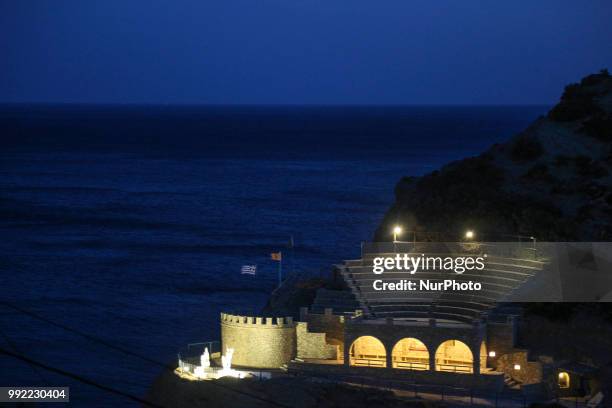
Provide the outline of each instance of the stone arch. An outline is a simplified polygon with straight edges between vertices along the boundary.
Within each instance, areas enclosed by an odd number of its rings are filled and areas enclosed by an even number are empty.
[[[445,341],[438,346],[435,356],[435,367],[436,371],[445,371],[461,373],[472,373],[474,369],[473,365],[474,363],[473,353],[469,346],[460,340],[453,339]]]
[[[392,350],[392,368],[415,370],[429,370],[429,351],[426,345],[419,339],[407,337],[399,340],[394,346]]]
[[[377,338],[373,336],[362,336],[354,340],[349,351],[349,365],[352,366],[380,367],[386,367],[386,350],[384,344]]]

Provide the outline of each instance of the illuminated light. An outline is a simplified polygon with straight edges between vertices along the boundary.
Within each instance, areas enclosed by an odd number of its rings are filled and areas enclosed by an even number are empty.
[[[244,374],[238,371],[231,368],[231,364],[233,356],[234,350],[233,348],[226,348],[226,354],[222,356],[222,368],[217,374],[217,378],[228,377],[243,378]]]
[[[232,369],[231,365],[234,352],[234,348],[227,348],[225,354],[221,356],[222,364],[221,369],[211,366],[210,361],[210,354],[206,348],[200,359],[201,365],[193,367],[193,369],[179,361],[179,367],[174,371],[181,377],[191,381],[206,380],[212,380],[224,377],[244,378],[249,373]]]
[[[467,239],[473,239],[475,235],[473,231],[472,230],[468,230],[467,232],[466,230],[465,237]]]
[[[496,356],[496,352],[494,351],[490,351],[488,355],[490,356],[488,357],[494,357]]]
[[[520,364],[514,364],[514,370],[520,370],[521,368]]]
[[[397,241],[397,236],[401,235],[402,231],[402,228],[400,226],[396,225],[393,229],[393,240],[396,241]]]
[[[570,377],[568,373],[566,372],[559,372],[558,377],[558,384],[559,388],[569,388],[570,386]]]

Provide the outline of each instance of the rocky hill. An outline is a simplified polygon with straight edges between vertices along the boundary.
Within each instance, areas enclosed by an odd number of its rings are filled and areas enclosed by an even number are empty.
[[[400,224],[407,230],[443,232],[448,239],[453,239],[467,229],[474,229],[482,239],[496,240],[505,234],[534,236],[541,240],[605,241],[612,238],[612,79],[607,69],[566,87],[559,103],[546,115],[505,143],[495,145],[478,156],[451,163],[423,177],[404,177],[397,185],[395,191],[396,201],[388,211],[375,234],[376,241],[387,241],[391,239],[390,231],[394,224]]]
[[[188,381],[180,378],[170,371],[165,371],[155,381],[146,399],[164,407],[171,408],[177,407],[236,408],[294,407],[299,408],[416,408],[441,408],[447,405],[433,401],[428,401],[415,397],[400,396],[391,391],[367,387],[361,387],[345,384],[279,374],[270,380],[259,381],[254,379],[238,379],[226,377],[213,381]]]

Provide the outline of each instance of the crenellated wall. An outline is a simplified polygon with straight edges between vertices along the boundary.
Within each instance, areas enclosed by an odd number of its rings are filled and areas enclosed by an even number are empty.
[[[221,313],[221,340],[223,353],[228,348],[234,348],[232,365],[259,368],[278,368],[296,356],[296,337],[295,324],[292,317],[262,317],[244,316]]]

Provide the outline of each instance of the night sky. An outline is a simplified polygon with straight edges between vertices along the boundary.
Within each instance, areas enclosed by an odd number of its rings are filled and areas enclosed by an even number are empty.
[[[0,102],[203,104],[550,104],[557,100],[564,85],[605,67],[612,68],[612,1],[474,1],[270,0],[174,1],[140,0],[68,1],[0,0]]]

